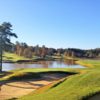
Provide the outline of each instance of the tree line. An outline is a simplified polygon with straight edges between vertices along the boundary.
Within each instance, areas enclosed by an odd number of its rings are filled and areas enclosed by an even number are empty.
[[[21,43],[17,41],[16,44],[15,44],[11,47],[7,48],[9,49],[6,48],[6,51],[12,52],[17,54],[17,55],[26,57],[27,58],[31,58],[34,56],[32,55],[44,58],[48,56],[57,56],[68,57],[72,57],[87,58],[99,58],[100,56],[100,48],[86,50],[74,48],[69,48],[65,49],[61,48],[57,49],[53,48],[49,48],[44,45],[41,47],[39,45],[33,46],[29,46],[29,45],[25,43]]]
[[[69,48],[65,49],[61,48],[57,49],[53,48],[49,48],[44,45],[41,48],[39,45],[33,46],[29,46],[28,44],[24,43],[16,42],[16,44],[13,44],[10,39],[10,37],[14,37],[17,38],[17,37],[16,33],[13,33],[12,31],[12,27],[11,23],[7,22],[3,22],[0,26],[0,73],[2,70],[2,63],[3,51],[5,51],[15,53],[20,56],[23,56],[27,58],[33,58],[31,57],[36,56],[44,58],[48,56],[53,56],[68,57],[77,57],[84,58],[82,57],[87,58],[100,58],[100,48],[92,49],[88,50],[84,50],[75,48]]]

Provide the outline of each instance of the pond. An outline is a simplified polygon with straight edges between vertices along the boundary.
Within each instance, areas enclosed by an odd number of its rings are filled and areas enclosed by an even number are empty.
[[[3,63],[3,71],[8,71],[17,69],[22,68],[86,68],[83,66],[75,64],[75,61],[71,60],[66,60],[68,61],[40,61],[32,63]]]

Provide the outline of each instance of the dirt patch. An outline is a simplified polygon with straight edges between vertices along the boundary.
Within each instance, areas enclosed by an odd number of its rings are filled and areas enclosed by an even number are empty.
[[[4,100],[8,99],[22,97],[20,96],[26,95],[32,92],[33,91],[34,91],[39,88],[44,87],[42,86],[48,85],[56,81],[57,80],[69,75],[70,74],[66,75],[65,73],[41,73],[42,78],[35,80],[37,79],[33,80],[35,79],[31,79],[19,81],[13,82],[11,81],[4,83],[3,82],[0,88],[0,100]]]

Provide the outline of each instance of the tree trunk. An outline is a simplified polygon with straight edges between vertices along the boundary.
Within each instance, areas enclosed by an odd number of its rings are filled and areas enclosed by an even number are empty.
[[[2,72],[2,49],[1,47],[0,54],[0,72]]]
[[[2,38],[1,36],[0,47],[0,72],[2,72]]]

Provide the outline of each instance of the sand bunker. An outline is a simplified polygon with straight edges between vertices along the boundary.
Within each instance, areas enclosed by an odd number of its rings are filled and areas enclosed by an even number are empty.
[[[50,73],[46,74],[42,74],[42,78],[37,80],[35,80],[33,79],[20,81],[14,82],[9,81],[11,82],[7,82],[1,85],[0,96],[0,100],[4,100],[8,99],[22,97],[20,96],[26,95],[32,92],[33,91],[34,91],[39,88],[44,87],[42,86],[48,85],[56,81],[57,80],[62,78],[66,76],[66,74],[61,74],[63,73],[59,74],[61,73]]]

